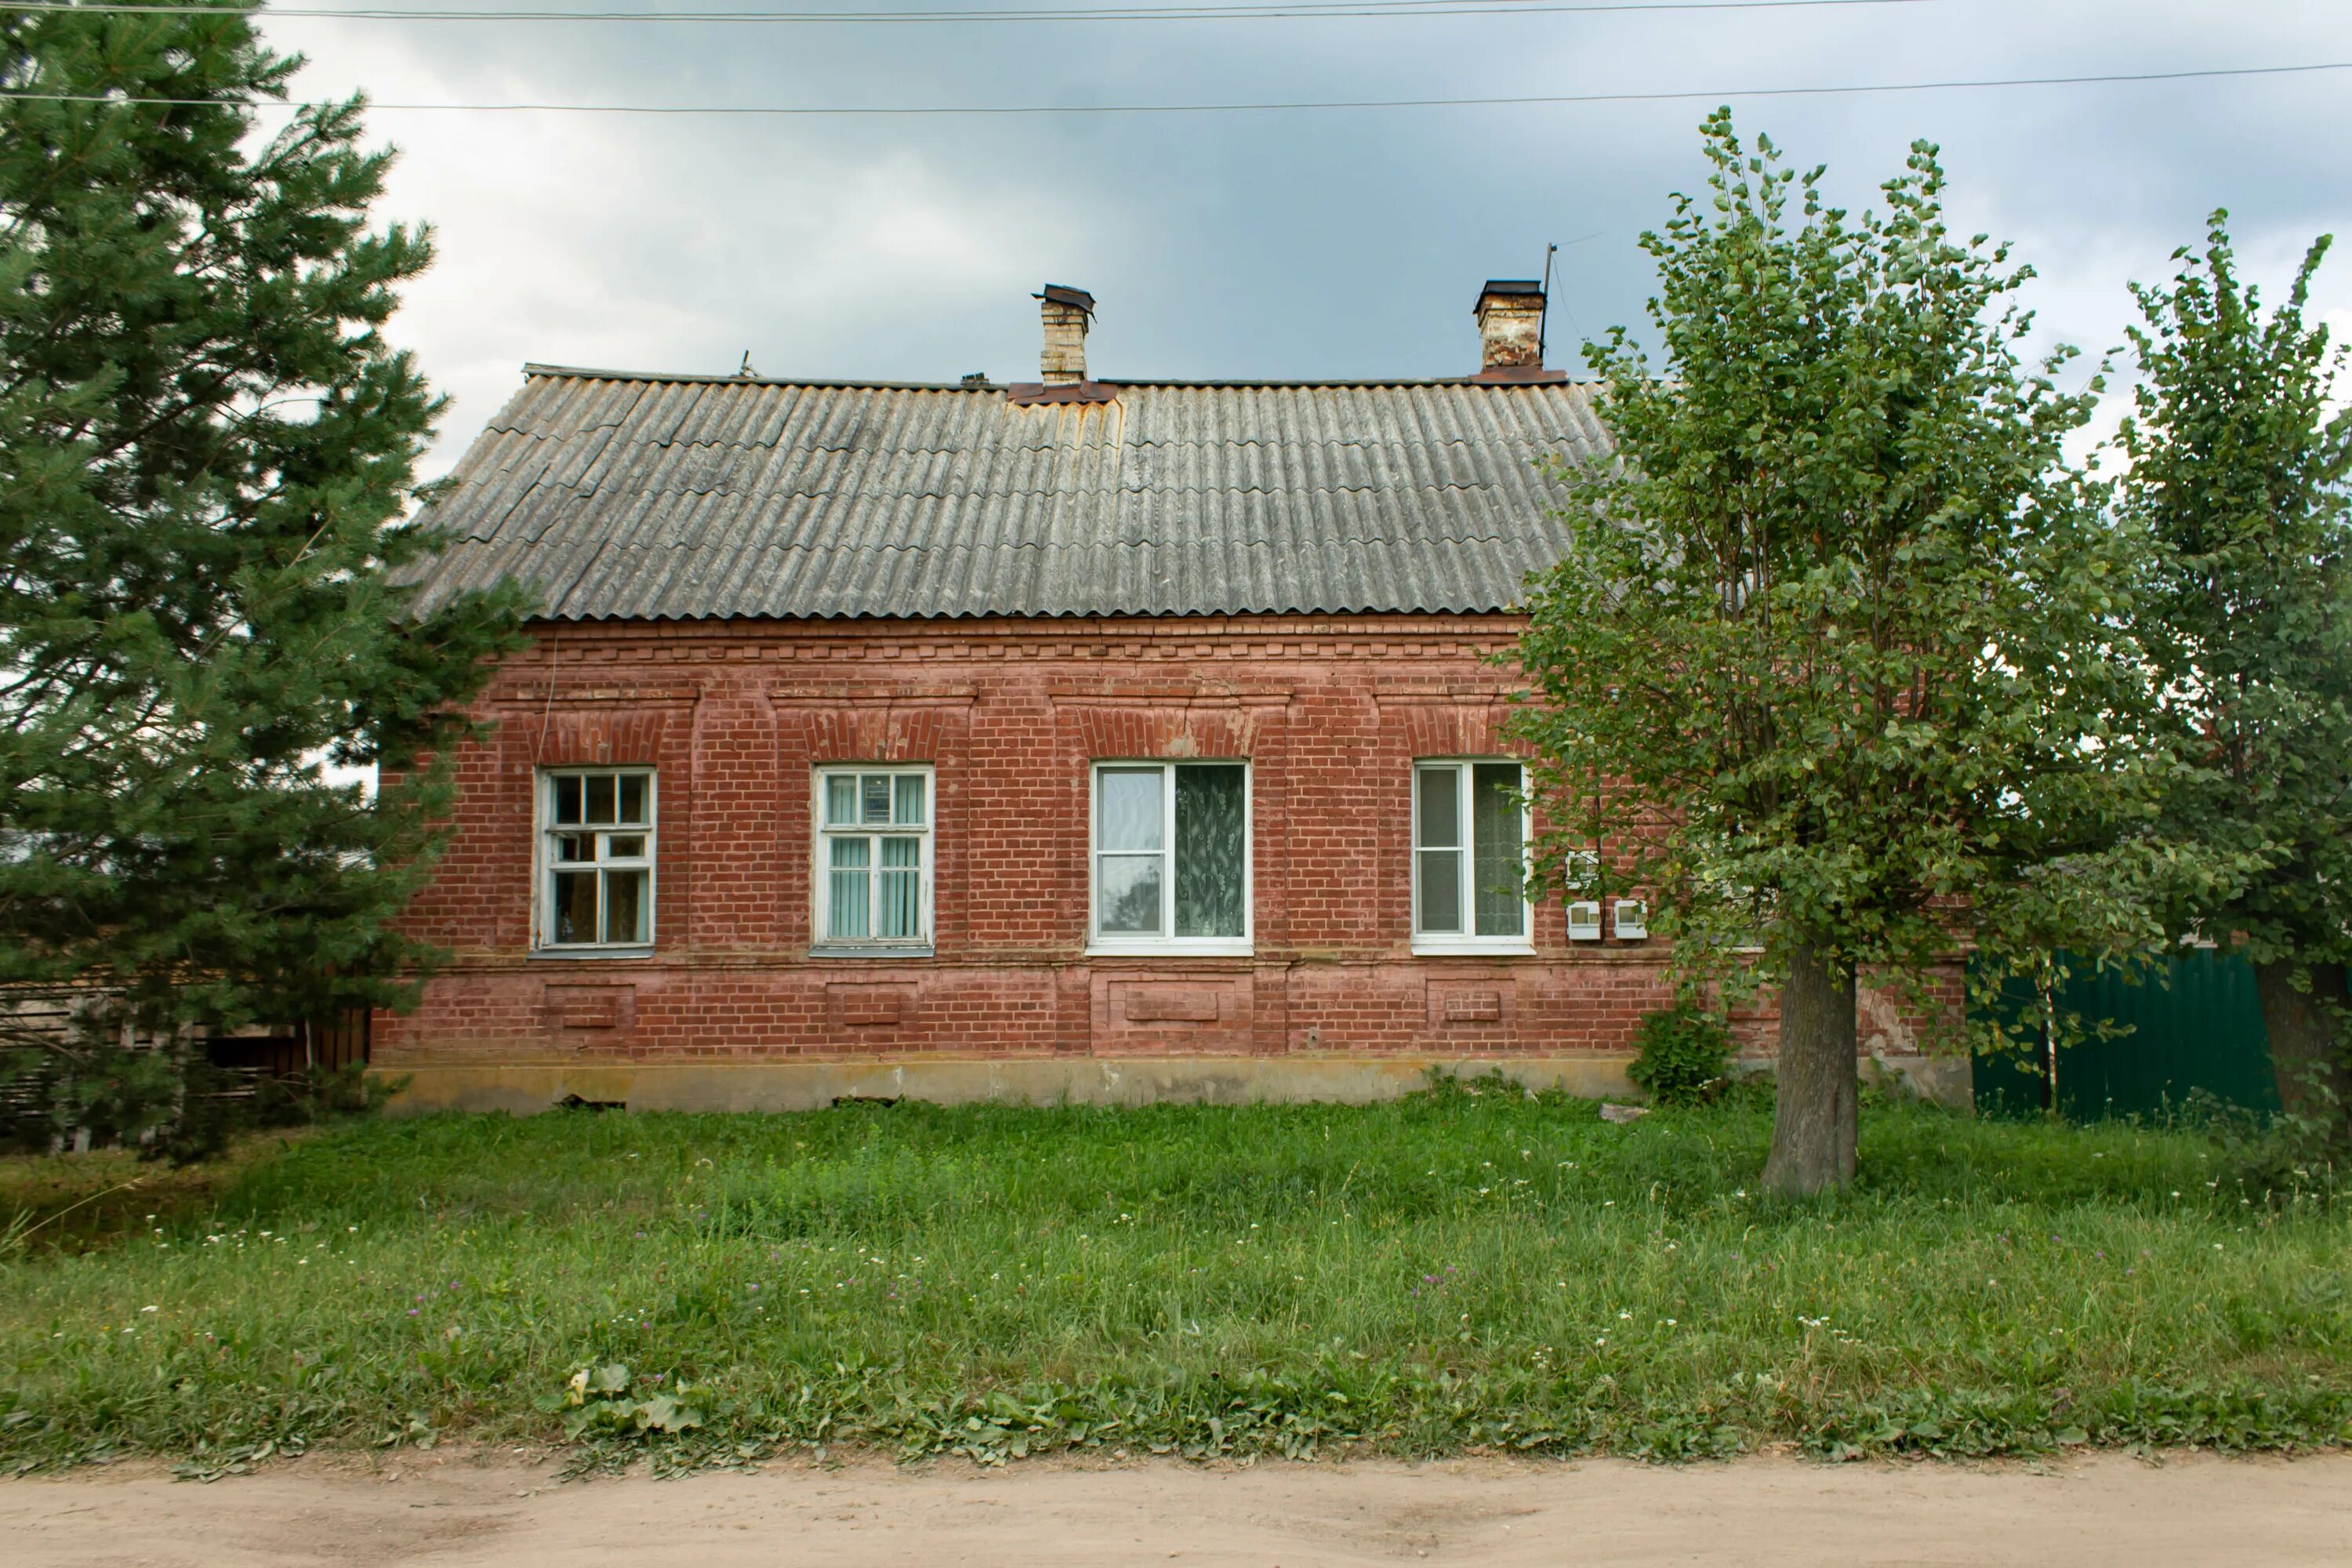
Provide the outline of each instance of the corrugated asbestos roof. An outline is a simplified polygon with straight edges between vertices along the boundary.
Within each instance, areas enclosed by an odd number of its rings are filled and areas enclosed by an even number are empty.
[[[1017,405],[1001,389],[640,376],[528,366],[526,385],[470,447],[433,512],[455,542],[418,576],[425,608],[460,590],[509,578],[536,587],[544,616],[569,619],[1495,611],[1518,603],[1526,575],[1559,559],[1559,491],[1538,459],[1606,450],[1589,386],[1562,384],[1117,384],[1108,402]]]

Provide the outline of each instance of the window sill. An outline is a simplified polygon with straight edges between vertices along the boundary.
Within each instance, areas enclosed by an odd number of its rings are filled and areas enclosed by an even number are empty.
[[[931,959],[934,955],[934,947],[929,943],[893,945],[832,942],[814,944],[807,951],[810,961],[836,960],[873,961],[877,960],[916,960]]]
[[[1254,942],[1249,939],[1231,940],[1197,939],[1190,942],[1091,942],[1085,951],[1087,957],[1176,959],[1255,956]]]
[[[1533,956],[1536,951],[1532,942],[1506,940],[1433,942],[1417,939],[1412,943],[1411,952],[1415,957],[1516,957]]]
[[[532,949],[527,956],[530,961],[599,961],[651,959],[655,949],[649,944],[623,946],[543,947]]]

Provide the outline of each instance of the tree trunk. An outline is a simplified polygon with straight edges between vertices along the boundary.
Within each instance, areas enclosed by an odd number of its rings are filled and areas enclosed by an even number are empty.
[[[1790,972],[1780,998],[1780,1037],[1776,1068],[1777,1104],[1773,1140],[1762,1181],[1768,1192],[1806,1197],[1852,1182],[1856,1168],[1858,1072],[1855,973],[1850,964],[1831,964],[1811,942],[1800,942],[1791,952]]]
[[[2331,1142],[2342,1140],[2352,1124],[2352,1077],[2337,1037],[2337,1024],[2322,1005],[2322,997],[2342,1005],[2346,1003],[2346,973],[2343,965],[2310,965],[2311,991],[2298,991],[2291,982],[2295,965],[2286,961],[2256,965],[2255,977],[2282,1108],[2289,1114],[2324,1124]]]

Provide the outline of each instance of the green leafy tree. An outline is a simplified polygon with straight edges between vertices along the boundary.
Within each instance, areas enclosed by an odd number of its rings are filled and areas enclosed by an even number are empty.
[[[2029,322],[2008,300],[2028,273],[1984,241],[1950,238],[1940,211],[1945,175],[1927,143],[1884,188],[1887,212],[1850,221],[1761,139],[1750,153],[1724,110],[1706,122],[1708,193],[1677,197],[1665,230],[1643,236],[1662,286],[1648,311],[1666,362],[1657,367],[1622,328],[1588,348],[1617,461],[1577,475],[1568,557],[1533,584],[1519,656],[1535,698],[1519,719],[1556,830],[1550,850],[1600,846],[1616,885],[1655,889],[1683,972],[1779,986],[1778,1112],[1765,1184],[1810,1194],[1852,1179],[1857,1136],[1857,971],[1910,984],[1971,940],[2019,952],[2063,932],[2116,951],[2161,942],[2151,890],[2166,885],[2168,856],[2143,833],[2158,758],[2139,742],[2147,696],[2144,670],[2116,641],[2133,553],[2061,448],[2090,414],[2093,394],[2055,388],[2065,352],[2033,368],[2020,358]]]
[[[2120,500],[2154,545],[2141,610],[2142,631],[2196,763],[2167,801],[2166,830],[2233,853],[2260,868],[2193,910],[2215,939],[2242,942],[2253,964],[2284,1106],[2339,1144],[2352,1139],[2352,1068],[2346,1053],[2347,962],[2352,959],[2352,415],[2329,411],[2329,385],[2347,362],[2303,315],[2310,281],[2330,245],[2323,237],[2303,259],[2284,305],[2264,315],[2256,289],[2238,279],[2224,212],[2214,213],[2201,258],[2184,247],[2169,288],[2134,286],[2145,322],[2130,331],[2142,378],[2118,442],[2130,461]]]
[[[469,598],[420,617],[387,576],[435,544],[404,517],[417,460],[442,405],[381,333],[400,286],[428,265],[425,231],[366,226],[390,154],[362,150],[360,103],[292,112],[281,132],[256,140],[256,101],[280,98],[299,60],[268,53],[245,17],[225,8],[152,15],[0,11],[0,980],[13,1002],[39,992],[83,997],[81,1049],[134,1036],[186,1045],[200,1031],[404,1000],[401,973],[429,955],[386,928],[428,862],[447,785],[428,763],[511,636],[514,605],[504,595]],[[353,774],[373,763],[394,781],[371,798]],[[27,1048],[47,1037],[21,1028],[0,1045]]]

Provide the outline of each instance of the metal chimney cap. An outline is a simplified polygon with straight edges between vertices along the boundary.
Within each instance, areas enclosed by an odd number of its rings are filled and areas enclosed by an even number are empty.
[[[1037,294],[1032,297],[1045,301],[1076,307],[1091,316],[1097,302],[1089,292],[1080,289],[1049,283]]]

